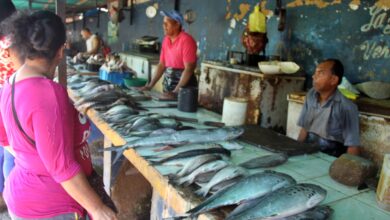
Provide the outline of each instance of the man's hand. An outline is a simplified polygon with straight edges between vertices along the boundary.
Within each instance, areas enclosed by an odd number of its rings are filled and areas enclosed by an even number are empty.
[[[360,153],[360,148],[358,147],[353,146],[349,146],[347,150],[347,153],[350,154],[355,155],[359,155]]]
[[[152,88],[148,85],[141,87],[137,90],[142,91],[150,91],[151,89]]]
[[[162,94],[161,98],[166,99],[170,99],[168,100],[172,99],[176,99],[177,97],[177,93],[171,92],[166,92]]]

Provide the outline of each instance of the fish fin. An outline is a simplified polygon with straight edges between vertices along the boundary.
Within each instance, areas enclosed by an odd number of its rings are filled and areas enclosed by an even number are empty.
[[[205,189],[201,188],[195,191],[195,193],[196,195],[203,196],[204,192],[204,190]]]
[[[200,214],[219,207],[221,206],[214,207],[210,207],[209,204],[213,202],[218,196],[217,193],[213,195],[207,198],[207,199],[197,206],[187,211],[186,213],[191,214],[193,216],[198,216]]]
[[[153,166],[161,165],[163,163],[159,161],[149,161],[149,164]]]
[[[193,218],[189,215],[183,215],[179,216],[174,216],[170,217],[162,218],[164,220],[178,220],[187,219],[191,219]]]
[[[170,128],[161,128],[163,129],[158,129],[152,132],[151,132],[149,136],[156,136],[165,135],[172,134],[178,131],[175,130]]]
[[[102,149],[97,150],[100,152],[109,151],[119,151],[117,150],[121,147],[115,146],[114,147],[110,147]]]
[[[243,201],[243,202],[239,205],[229,214],[225,220],[232,220],[236,219],[236,216],[240,214],[240,213],[253,207],[259,202],[261,197],[260,198],[256,198],[248,200]]]
[[[123,151],[119,152],[117,152],[115,157],[113,161],[112,160],[112,164],[115,164],[120,158],[123,154]]]

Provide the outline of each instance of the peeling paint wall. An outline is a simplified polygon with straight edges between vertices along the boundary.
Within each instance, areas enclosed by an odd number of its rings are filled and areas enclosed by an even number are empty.
[[[275,1],[269,0],[262,0],[262,11],[269,17],[267,25],[269,43],[266,49],[266,55],[279,55],[286,59],[295,61],[306,71],[309,81],[309,88],[311,76],[317,63],[326,58],[331,57],[340,58],[345,65],[346,75],[352,83],[373,80],[390,82],[390,20],[390,0],[283,0],[283,6],[287,8],[287,21],[285,31],[281,32],[277,31],[278,19],[274,14]],[[181,0],[180,10],[183,14],[188,8],[194,10],[197,15],[196,21],[190,25],[185,25],[185,30],[193,35],[197,42],[199,50],[199,63],[205,59],[211,59],[226,60],[227,50],[244,51],[241,42],[241,35],[248,21],[248,17],[259,0]],[[119,42],[111,46],[118,51],[128,47],[131,42],[135,39],[145,35],[152,35],[163,38],[162,19],[160,15],[150,19],[146,17],[145,12],[147,6],[154,4],[158,5],[159,10],[168,10],[174,8],[174,1],[168,0],[154,0],[135,6],[133,26],[129,24],[129,12],[124,12],[125,20],[120,23]],[[87,19],[87,26],[106,37],[108,16],[104,13],[101,17],[100,28],[96,28],[96,18]],[[77,33],[81,26],[81,21],[76,25]],[[72,25],[68,25],[69,29],[72,30]],[[75,40],[80,40],[78,35]]]

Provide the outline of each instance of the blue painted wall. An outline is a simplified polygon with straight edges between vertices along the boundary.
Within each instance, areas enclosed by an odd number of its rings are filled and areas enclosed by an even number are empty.
[[[341,59],[345,65],[347,79],[354,83],[371,80],[390,82],[390,59],[390,10],[385,11],[382,7],[372,8],[378,2],[387,2],[382,0],[372,0],[362,1],[355,8],[349,3],[360,2],[355,0],[327,0],[309,1],[318,5],[308,5],[302,0],[284,0],[283,4],[287,9],[287,25],[284,32],[277,32],[278,19],[273,15],[268,21],[268,33],[269,43],[266,49],[267,55],[281,55],[285,58],[296,62],[301,65],[307,74],[309,81],[317,63],[323,59],[333,57]],[[185,25],[186,31],[192,34],[198,43],[199,52],[199,63],[205,59],[226,59],[227,50],[235,50],[244,51],[240,41],[240,37],[245,26],[250,12],[258,1],[250,0],[181,0],[180,10],[182,13],[188,9],[194,10],[197,14],[197,20],[189,26]],[[125,12],[126,19],[120,23],[120,41],[112,46],[115,50],[120,51],[135,39],[145,35],[152,35],[163,38],[162,19],[159,15],[152,19],[147,18],[145,14],[146,7],[157,2],[160,10],[174,9],[174,0],[156,0],[135,6],[135,11],[133,25],[129,25],[129,14]],[[96,18],[87,19],[87,26],[106,37],[108,16],[104,13],[101,17],[100,28],[96,28]],[[236,26],[232,29],[231,22],[234,15],[239,16],[242,12],[239,7],[244,7],[249,6],[249,12],[245,13],[243,19],[236,21]],[[265,7],[272,11],[275,7],[275,0],[268,0]],[[81,29],[81,22],[77,22],[75,30]],[[294,7],[295,3],[303,3],[302,6]],[[72,25],[68,25],[69,30],[72,30]],[[81,40],[76,35],[75,41]],[[230,19],[226,18],[230,12]],[[325,7],[329,3],[334,3]]]

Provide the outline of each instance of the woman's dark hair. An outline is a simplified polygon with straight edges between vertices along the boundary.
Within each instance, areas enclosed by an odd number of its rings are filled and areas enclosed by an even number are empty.
[[[333,64],[332,69],[331,67],[332,74],[337,75],[339,79],[338,83],[339,85],[342,81],[342,80],[344,73],[344,67],[341,61],[337,59],[332,58],[324,60],[324,62],[332,62]]]
[[[60,17],[53,13],[48,11],[38,11],[33,13],[25,12],[17,12],[3,22],[0,28],[7,34],[10,34],[12,42],[11,48],[15,49],[21,58],[26,58],[30,59],[39,58],[44,58],[49,60],[54,58],[58,50],[63,46],[66,41],[66,31],[65,26]]]

